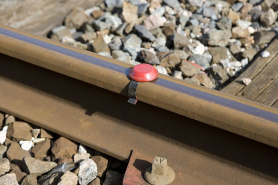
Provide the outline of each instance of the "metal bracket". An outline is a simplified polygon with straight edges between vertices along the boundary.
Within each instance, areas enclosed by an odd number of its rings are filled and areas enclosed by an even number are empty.
[[[134,81],[132,79],[129,85],[128,92],[129,99],[128,102],[134,105],[136,105],[137,101],[136,92],[138,86],[140,82]]]

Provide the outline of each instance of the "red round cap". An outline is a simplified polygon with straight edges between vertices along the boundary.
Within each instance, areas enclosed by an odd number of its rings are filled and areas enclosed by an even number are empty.
[[[158,76],[158,71],[152,66],[148,64],[138,64],[131,70],[129,74],[130,78],[136,81],[140,82],[144,82],[151,81],[157,78]]]

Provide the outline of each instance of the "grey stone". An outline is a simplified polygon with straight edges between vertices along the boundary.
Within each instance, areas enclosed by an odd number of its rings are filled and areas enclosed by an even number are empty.
[[[256,50],[252,48],[248,48],[247,50],[243,51],[242,55],[243,57],[248,59],[250,62],[253,58],[257,53],[257,51]]]
[[[164,32],[165,36],[168,36],[166,37],[173,35],[175,32],[175,26],[176,26],[174,22],[168,21],[164,24],[163,30],[163,34]]]
[[[161,37],[165,39],[166,39],[166,37],[163,33],[161,28],[156,28],[152,30],[149,31],[157,38]]]
[[[241,8],[242,8],[244,4],[241,2],[237,2],[239,3],[235,3],[234,6],[233,4],[231,8],[234,10],[232,11],[239,12]]]
[[[187,83],[198,85],[201,85],[199,80],[196,78],[186,78],[183,80]]]
[[[225,46],[229,43],[229,39],[230,39],[232,35],[230,30],[217,30],[209,32],[209,37],[208,44],[211,46]]]
[[[134,48],[130,46],[124,46],[123,51],[127,52],[127,54],[128,52],[131,57],[131,59],[135,60],[136,59],[138,54],[135,48]]]
[[[250,3],[254,5],[261,3],[263,0],[249,0],[249,4]]]
[[[104,1],[107,7],[110,8],[114,7],[118,7],[122,6],[122,5],[124,1],[125,0],[106,0]]]
[[[260,24],[257,22],[253,22],[250,26],[254,28],[255,29],[259,29],[260,28]]]
[[[0,185],[19,185],[17,181],[16,176],[14,173],[10,173],[12,174],[7,174],[0,177]]]
[[[142,39],[146,41],[148,41],[152,42],[156,39],[155,38],[150,31],[149,31],[144,27],[146,26],[140,25],[135,25],[134,28],[138,36]]]
[[[216,23],[219,29],[224,30],[231,30],[232,26],[232,20],[229,18],[225,16],[221,16],[223,17],[219,20],[220,21]]]
[[[116,33],[121,36],[124,34],[124,31],[127,25],[127,23],[125,22],[120,25],[118,27],[115,32]]]
[[[122,185],[124,174],[120,174],[119,172],[110,170],[106,173],[106,179],[105,177],[104,185]]]
[[[156,39],[155,40],[152,45],[154,47],[159,45],[163,45],[162,46],[166,44],[166,39],[165,39],[161,37],[160,37]]]
[[[115,39],[108,44],[110,49],[113,50],[120,50],[122,47],[122,42],[120,38],[118,37],[115,38]]]
[[[203,1],[201,0],[188,0],[189,3],[193,6],[201,7],[203,3]]]
[[[123,42],[125,46],[130,46],[136,48],[140,48],[141,46],[142,41],[137,35],[133,34],[129,34],[129,35],[123,38],[122,37],[122,42]]]
[[[175,33],[174,36],[173,41],[174,47],[175,49],[179,49],[184,47],[189,44],[189,41],[187,37],[181,34],[177,33]]]
[[[117,58],[115,59],[121,61],[122,62],[131,63],[131,58],[129,54],[128,53],[124,53],[124,54],[120,56]]]
[[[118,17],[109,15],[105,15],[107,16],[103,16],[110,22],[111,22],[111,28],[114,29],[118,28],[118,26],[122,24],[122,20]]]
[[[201,69],[195,66],[189,62],[183,61],[180,67],[180,69],[182,73],[185,77],[191,77],[195,75],[197,73],[201,71]]]
[[[72,34],[69,28],[68,28],[64,26],[59,26],[61,27],[53,28],[52,31],[51,39],[59,41],[65,36],[72,38]]]
[[[137,13],[139,15],[137,16],[141,16],[145,14],[146,14],[147,11],[149,6],[149,3],[144,3],[137,5],[138,9]]]
[[[216,88],[217,87],[221,85],[229,79],[229,77],[226,72],[220,65],[215,65],[217,66],[214,66],[210,68],[207,70],[209,74],[215,81]]]
[[[161,59],[159,56],[160,61],[160,65],[163,67],[168,68],[172,68],[176,66],[176,65],[180,63],[180,60],[176,54],[172,53],[165,53],[165,55],[162,55]]]
[[[167,71],[164,67],[160,66],[155,66],[156,70],[157,68],[158,73],[168,75],[167,72]]]
[[[113,57],[107,52],[99,52],[98,54],[102,56],[108,57],[111,58]]]
[[[262,12],[257,10],[254,10],[250,12],[250,13],[252,17],[252,22],[255,22],[260,20],[260,15],[261,17]]]
[[[211,29],[215,29],[216,27],[216,22],[213,20],[211,20],[208,24],[207,26]]]
[[[59,183],[61,179],[61,177],[63,174],[63,172],[56,172],[54,173],[49,173],[45,175],[44,175],[39,178],[37,183],[40,185],[55,185]]]
[[[232,54],[235,54],[240,52],[241,51],[241,47],[237,44],[234,44],[230,46],[230,50]]]
[[[40,161],[42,160],[35,159],[31,157],[25,157],[24,160],[25,165],[23,166],[24,170],[27,174],[33,174],[40,175],[44,173],[48,172],[58,165],[54,162]]]
[[[154,53],[150,51],[145,50],[141,50],[141,55],[144,61],[145,62],[149,64],[155,65],[153,64],[159,64],[160,62],[158,58],[155,53]]]
[[[76,185],[78,181],[78,178],[76,174],[69,171],[67,171],[62,177],[61,175],[61,180],[58,185]]]
[[[97,171],[98,175],[97,176],[101,178],[104,176],[108,166],[109,159],[108,157],[104,157],[99,155],[97,156],[93,156],[91,159],[96,163],[97,167]]]
[[[214,20],[218,20],[217,15],[214,9],[210,7],[206,7],[204,8],[203,9],[203,14],[205,17],[209,17],[213,19]]]
[[[209,51],[213,58],[212,59],[212,63],[215,64],[220,63],[221,59],[222,60],[228,59],[231,63],[231,61],[236,61],[236,59],[234,57],[227,48],[223,47],[209,47]]]
[[[252,23],[248,21],[238,20],[237,19],[236,24],[237,26],[243,29],[247,29]]]
[[[91,159],[86,159],[80,163],[78,175],[79,183],[81,185],[86,185],[88,184],[95,179],[96,179],[97,175],[97,166],[95,162]]]
[[[181,14],[178,20],[179,22],[180,25],[181,23],[181,27],[184,28],[186,24],[189,19],[189,17],[182,14]]]
[[[213,85],[210,78],[207,76],[207,74],[201,71],[201,72],[198,73],[194,75],[191,79],[195,79],[199,81],[201,85],[202,85],[208,88],[213,88]]]
[[[110,50],[108,46],[105,42],[103,37],[100,33],[97,38],[94,41],[91,46],[92,50],[96,53],[102,52],[106,52],[110,53]]]
[[[196,19],[190,19],[189,21],[190,25],[198,26],[199,25],[199,21]]]
[[[261,21],[262,25],[269,27],[270,26],[276,21],[277,17],[277,12],[273,12],[275,11],[272,9],[269,10],[269,11],[262,14],[261,13],[260,19],[260,23]]]
[[[185,51],[181,50],[174,50],[174,54],[181,60],[186,60],[189,56]]]
[[[182,8],[180,6],[180,2],[179,4],[178,0],[163,0],[164,3],[173,8],[178,10],[178,9]]]
[[[110,29],[112,25],[112,24],[108,19],[104,19],[104,21],[103,21],[99,19],[95,21],[93,25],[94,27],[97,31],[101,31],[106,29]]]
[[[203,57],[207,62],[207,63],[211,64],[212,60],[212,55],[208,53],[205,53],[202,55]]]
[[[64,23],[65,21],[65,26],[69,28],[74,28],[79,29],[83,24],[84,23],[88,21],[88,18],[83,9],[78,7],[79,8],[74,8],[72,12],[66,17]]]
[[[193,54],[195,55],[191,55],[188,60],[189,61],[190,61],[197,64],[202,67],[205,68],[206,68],[210,67],[210,65],[206,59],[205,61],[205,59],[202,55],[198,54]]]
[[[10,171],[10,161],[6,158],[1,158],[0,161],[0,176]]]
[[[252,45],[260,45],[269,43],[275,36],[277,34],[273,31],[258,31],[260,32],[256,32],[253,34],[254,38],[254,44]]]
[[[24,176],[26,177],[22,180],[21,185],[37,185],[37,178],[36,177],[38,176],[34,175],[26,175],[28,176]]]
[[[3,158],[6,153],[7,149],[7,146],[3,145],[0,145],[0,159]]]
[[[115,50],[113,51],[112,52],[112,57],[115,59],[121,56],[122,55],[124,55],[124,52],[121,50]]]
[[[183,72],[179,71],[176,70],[174,71],[172,76],[175,78],[183,80],[182,73]]]
[[[156,45],[158,46],[154,46],[154,49],[159,52],[169,52],[169,50],[166,46],[160,45]]]

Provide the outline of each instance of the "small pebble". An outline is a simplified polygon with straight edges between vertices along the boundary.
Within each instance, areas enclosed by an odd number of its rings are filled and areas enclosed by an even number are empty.
[[[248,78],[243,78],[242,81],[246,86],[250,84],[252,80]]]
[[[19,145],[20,144],[22,149],[28,151],[34,146],[34,143],[31,141],[19,141]]]
[[[261,52],[261,57],[264,57],[265,58],[270,56],[270,53],[268,51],[265,51]]]

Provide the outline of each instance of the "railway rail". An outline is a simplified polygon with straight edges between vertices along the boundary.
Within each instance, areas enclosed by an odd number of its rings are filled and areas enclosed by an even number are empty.
[[[188,84],[180,80],[161,75],[153,82],[140,83],[136,94],[139,102],[135,105],[127,103],[128,97],[128,86],[131,80],[128,75],[133,66],[89,52],[70,47],[57,42],[6,27],[0,26],[0,110],[9,113],[27,121],[129,163],[124,180],[124,184],[147,184],[143,177],[146,169],[150,166],[155,156],[165,157],[175,174],[175,180],[170,184],[277,184],[278,180],[278,113],[277,109],[254,102],[220,92]]]

